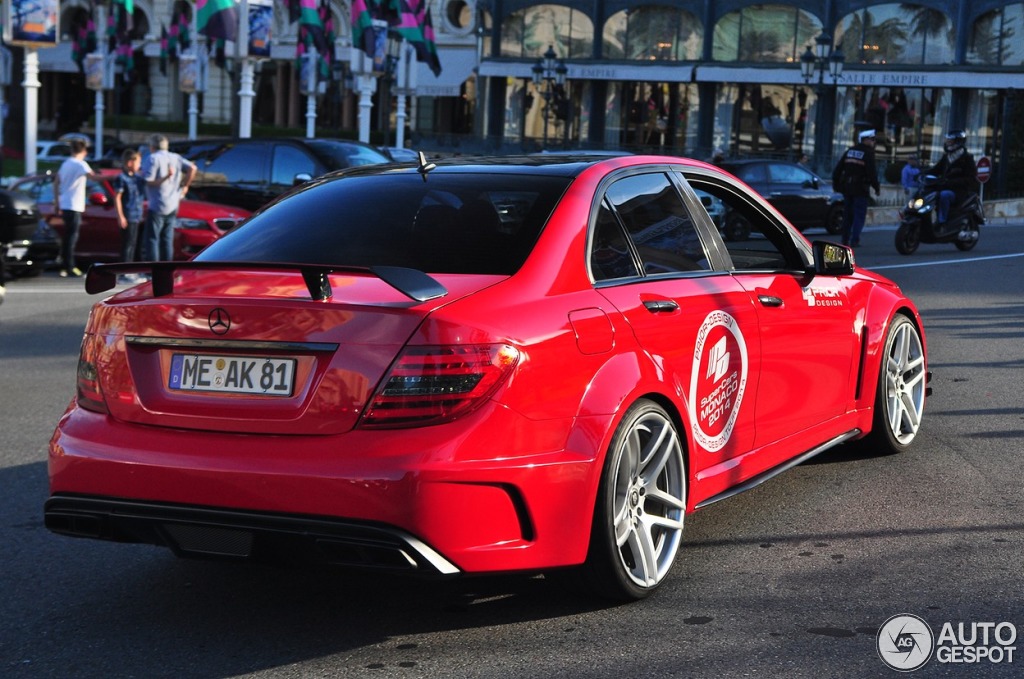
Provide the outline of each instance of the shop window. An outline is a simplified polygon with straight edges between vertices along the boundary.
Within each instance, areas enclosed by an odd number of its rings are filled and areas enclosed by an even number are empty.
[[[594,27],[592,20],[584,13],[565,6],[553,4],[540,4],[511,13],[501,24],[500,57],[540,58],[551,45],[559,58],[588,58],[592,56]]]
[[[882,4],[859,10],[843,18],[837,26],[835,44],[841,45],[847,62],[867,64],[952,64],[955,56],[956,29],[948,17],[940,11],[918,5],[902,4]]]
[[[618,59],[656,61],[690,61],[700,59],[703,47],[703,26],[694,14],[674,8],[659,6],[649,6],[620,11],[608,19],[603,30],[602,57],[609,59]]]
[[[967,62],[973,64],[1016,66],[1024,65],[1024,41],[1021,41],[1019,32],[1024,28],[1024,3],[1007,4],[1002,8],[991,11],[979,17],[973,26],[967,58]]]
[[[755,5],[726,15],[715,25],[713,41],[713,58],[717,61],[766,62],[797,63],[807,45],[812,45],[822,29],[820,20],[812,14],[794,7],[778,5]]]

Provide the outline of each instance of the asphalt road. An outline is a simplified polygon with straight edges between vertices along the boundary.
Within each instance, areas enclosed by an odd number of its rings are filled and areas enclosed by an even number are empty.
[[[1010,622],[1024,648],[1024,498],[1020,460],[1024,435],[1024,224],[988,227],[975,251],[961,254],[950,246],[924,246],[911,258],[895,254],[892,229],[868,228],[857,261],[898,281],[923,310],[934,380],[922,430],[911,452],[878,458],[857,449],[833,450],[755,489],[689,516],[684,548],[667,583],[647,601],[617,607],[583,599],[540,577],[504,577],[440,583],[353,575],[330,569],[298,570],[177,560],[159,548],[77,540],[48,534],[42,524],[48,437],[73,392],[79,341],[91,301],[79,282],[53,276],[10,282],[0,318],[0,675],[6,677],[400,677],[554,678],[559,677],[896,677],[876,655],[876,633],[885,620],[900,613],[921,616],[938,636],[944,623]],[[914,676],[1021,676],[1024,654],[1010,663],[929,663]]]

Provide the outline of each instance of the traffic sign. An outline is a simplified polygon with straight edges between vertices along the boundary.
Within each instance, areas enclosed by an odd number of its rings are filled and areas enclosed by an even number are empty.
[[[991,160],[986,156],[981,156],[977,162],[977,181],[983,184],[989,180],[991,176]]]

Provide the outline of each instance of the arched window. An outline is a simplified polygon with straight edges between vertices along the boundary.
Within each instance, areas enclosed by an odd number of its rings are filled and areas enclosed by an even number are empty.
[[[779,5],[756,5],[725,15],[714,28],[713,57],[715,61],[768,62],[799,63],[800,57],[807,45],[813,45],[815,39],[821,32],[821,21],[814,15],[795,7]]]
[[[610,59],[665,61],[683,61],[699,59],[703,48],[704,30],[698,19],[691,13],[675,8],[656,6],[646,6],[620,11],[609,18],[603,29],[603,57]]]
[[[948,64],[954,61],[955,51],[956,29],[946,15],[940,11],[917,5],[905,4],[882,4],[859,10],[843,18],[839,23],[836,33],[836,44],[841,44],[847,62],[869,64]]]
[[[511,13],[502,23],[501,34],[501,57],[540,58],[551,45],[559,58],[587,58],[592,56],[593,40],[593,22],[586,14],[562,5],[550,4],[540,4]]]
[[[973,25],[967,59],[968,63],[976,64],[1010,66],[1020,66],[1024,64],[1024,3],[1010,4],[982,15]]]

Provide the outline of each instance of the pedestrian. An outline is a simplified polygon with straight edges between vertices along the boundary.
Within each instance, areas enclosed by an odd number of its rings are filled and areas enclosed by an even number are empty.
[[[842,236],[842,244],[856,247],[860,246],[860,238],[866,218],[870,189],[873,188],[877,197],[880,193],[880,186],[877,176],[874,148],[875,144],[875,130],[870,129],[859,132],[858,143],[847,150],[840,159],[832,174],[833,186],[844,195],[844,216]]]
[[[122,155],[122,172],[112,181],[115,194],[115,204],[121,231],[121,262],[131,262],[136,260],[139,231],[143,219],[144,197],[147,184],[138,173],[141,165],[141,156],[135,149],[126,149]]]
[[[921,171],[919,165],[919,155],[915,153],[910,155],[905,166],[903,168],[901,174],[901,183],[904,189],[906,198],[910,198],[917,189],[918,181]]]
[[[196,165],[169,150],[169,142],[165,136],[156,133],[148,140],[151,151],[140,173],[147,184],[148,212],[143,233],[143,258],[152,261],[165,261],[173,259],[173,242],[180,200],[186,195],[196,172]]]
[[[62,242],[62,269],[59,276],[66,277],[80,277],[83,272],[76,267],[74,254],[81,226],[82,215],[85,211],[87,184],[88,180],[101,180],[101,175],[94,172],[84,159],[88,149],[87,143],[82,139],[75,138],[69,141],[70,155],[61,165],[55,177],[54,188],[55,205],[60,211],[64,226],[64,232]]]

